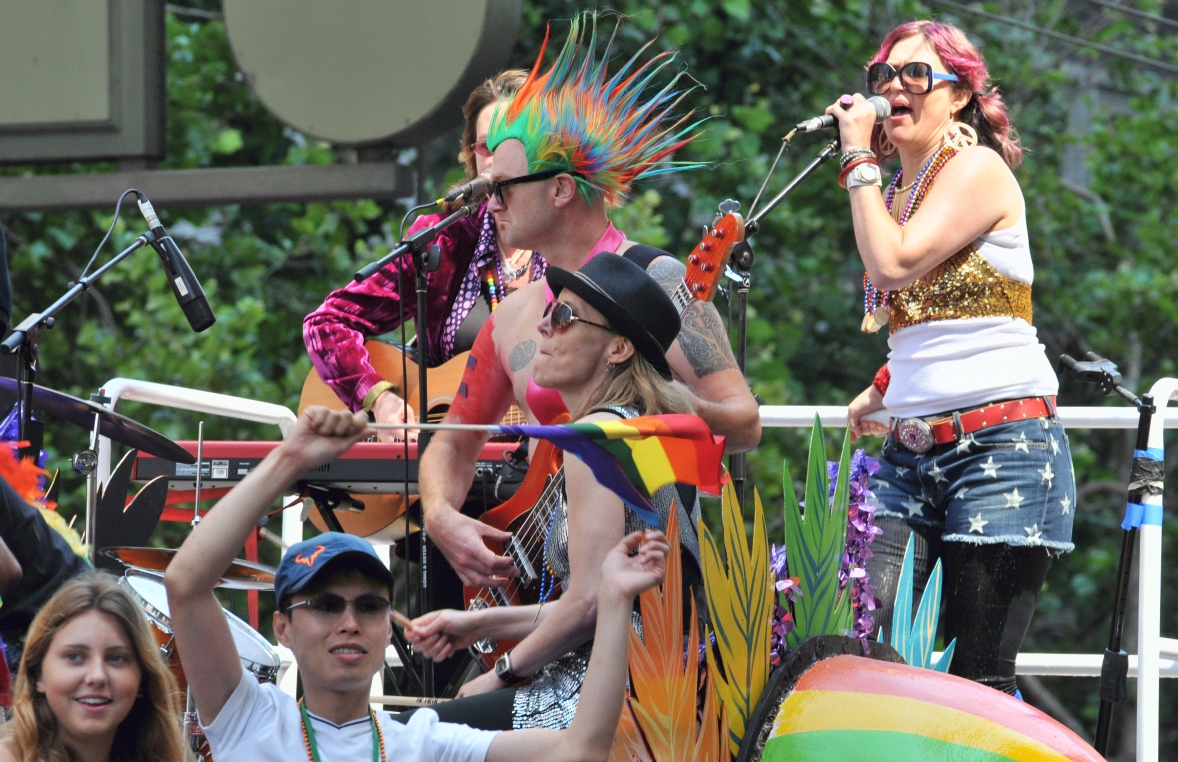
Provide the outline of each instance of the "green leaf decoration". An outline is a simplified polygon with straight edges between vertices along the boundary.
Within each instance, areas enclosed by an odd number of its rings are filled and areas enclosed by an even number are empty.
[[[828,501],[829,490],[823,429],[816,414],[810,447],[807,474],[805,514],[797,501],[788,467],[784,468],[783,485],[785,508],[786,552],[790,575],[799,577],[802,596],[792,604],[795,628],[787,637],[787,643],[792,649],[808,638],[820,635],[849,635],[854,621],[849,589],[840,594],[838,575],[845,546],[849,504],[850,443],[848,430],[843,447],[833,501]]]
[[[934,668],[931,663],[939,615],[943,578],[941,560],[937,561],[929,577],[914,620],[911,613],[914,594],[914,536],[910,534],[898,583],[893,611],[891,644],[909,665],[947,673],[955,648],[955,640],[950,643]]]
[[[733,756],[738,752],[750,718],[769,679],[772,611],[774,600],[773,578],[769,568],[769,547],[760,495],[755,489],[752,545],[747,544],[744,520],[733,488],[730,482],[725,486],[722,501],[723,526],[726,566],[714,539],[702,521],[698,524],[705,591],[717,647],[706,649],[709,674],[727,716],[730,749]]]

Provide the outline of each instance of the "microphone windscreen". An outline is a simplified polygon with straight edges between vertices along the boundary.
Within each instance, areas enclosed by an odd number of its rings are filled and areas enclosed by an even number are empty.
[[[878,96],[874,96],[868,99],[868,103],[874,107],[876,112],[876,124],[880,123],[890,115],[891,111],[890,102],[882,97]]]

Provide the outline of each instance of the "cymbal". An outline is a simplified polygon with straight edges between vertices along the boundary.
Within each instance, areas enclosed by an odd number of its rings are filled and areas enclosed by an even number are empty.
[[[276,569],[262,564],[239,559],[234,559],[225,571],[216,587],[228,589],[255,590],[266,591],[273,590]],[[177,552],[173,549],[138,547],[110,547],[101,550],[100,553],[116,560],[128,567],[142,571],[163,573]]]
[[[158,432],[134,420],[94,403],[38,385],[34,385],[33,396],[33,407],[89,431],[93,428],[95,414],[100,418],[99,430],[101,435],[119,443],[167,460],[190,465],[196,462],[195,456]],[[16,381],[9,378],[0,378],[0,395],[15,399],[19,398]]]

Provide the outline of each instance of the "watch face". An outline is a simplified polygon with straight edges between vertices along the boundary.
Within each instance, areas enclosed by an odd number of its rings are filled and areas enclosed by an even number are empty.
[[[882,178],[880,169],[877,165],[868,163],[860,166],[856,168],[859,180],[869,182],[874,182]]]

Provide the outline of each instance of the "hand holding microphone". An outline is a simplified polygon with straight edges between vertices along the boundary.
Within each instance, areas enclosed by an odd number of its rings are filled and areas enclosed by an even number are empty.
[[[890,102],[879,96],[874,96],[869,99],[857,94],[842,96],[839,101],[827,108],[826,115],[810,119],[798,124],[796,128],[797,132],[808,132],[837,126],[840,130],[844,150],[853,147],[869,147],[874,126],[883,122],[891,113]]]

